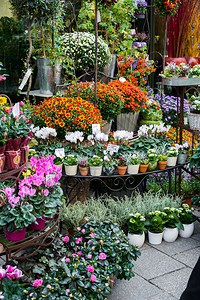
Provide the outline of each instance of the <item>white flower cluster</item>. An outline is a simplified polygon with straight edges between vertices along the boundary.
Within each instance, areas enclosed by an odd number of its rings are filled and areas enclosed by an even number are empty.
[[[116,130],[118,131],[114,132],[113,136],[115,140],[129,140],[133,138],[133,132],[131,132],[123,130]]]
[[[160,134],[165,134],[170,130],[171,126],[169,125],[165,126],[164,122],[159,125],[155,125],[157,124],[151,125],[143,125],[139,128],[138,133],[138,137],[145,137],[149,138],[153,136],[156,136]]]
[[[82,142],[84,139],[83,132],[77,131],[73,132],[67,132],[65,136],[66,141],[70,141],[69,142],[77,144],[78,141]]]
[[[93,135],[88,135],[87,139],[94,145],[95,142],[107,142],[108,140],[108,135],[101,132],[97,132],[95,135],[91,134]]]
[[[50,136],[55,137],[57,136],[57,133],[55,129],[47,127],[44,127],[40,129],[39,127],[32,127],[32,129],[31,129],[33,133],[34,133],[37,138],[45,140],[46,139],[50,138]]]
[[[176,144],[175,143],[174,148],[175,146],[177,153],[178,151],[189,150],[190,147],[188,143],[186,141],[185,143],[181,145],[180,144]]]

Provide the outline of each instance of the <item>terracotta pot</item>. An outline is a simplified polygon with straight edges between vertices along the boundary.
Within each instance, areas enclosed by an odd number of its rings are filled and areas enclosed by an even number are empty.
[[[118,174],[121,175],[125,175],[127,168],[127,166],[117,166]]]
[[[33,223],[27,227],[29,228],[27,229],[34,230],[38,230],[42,229],[45,225],[45,220],[44,220],[41,218],[37,218],[36,220],[38,224],[34,223]]]
[[[163,169],[162,170],[166,168],[167,164],[167,161],[158,161],[158,165],[159,169]]]
[[[149,164],[145,165],[144,164],[140,164],[139,170],[141,173],[145,173],[147,171]]]
[[[5,229],[7,228],[4,228],[4,231],[6,239],[10,241],[20,241],[24,239],[26,234],[26,229],[25,227],[20,231],[9,232]]]
[[[89,167],[80,167],[79,165],[79,170],[81,175],[83,176],[87,176],[88,175]]]
[[[115,278],[116,278],[115,274],[114,276],[110,278],[110,282],[111,288],[113,287]]]

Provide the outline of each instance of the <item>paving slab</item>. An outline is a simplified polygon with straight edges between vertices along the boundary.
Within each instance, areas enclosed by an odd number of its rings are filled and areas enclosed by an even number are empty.
[[[182,293],[186,287],[189,277],[192,271],[192,269],[188,267],[186,267],[181,269],[150,280],[150,282],[154,284],[158,287],[162,289],[167,293],[168,293],[179,300]]]
[[[170,256],[174,255],[178,253],[186,251],[200,246],[199,241],[193,238],[194,239],[188,238],[184,238],[178,237],[178,238],[175,242],[171,243],[169,243],[164,241],[163,240],[161,244],[157,245],[152,245],[152,247]]]
[[[152,248],[142,251],[140,258],[134,263],[135,267],[134,268],[135,273],[140,276],[147,280],[157,277],[162,275],[182,268],[186,266],[165,254],[159,251],[152,247]]]
[[[194,234],[190,237],[193,239],[200,241],[200,234],[198,233],[199,234]]]
[[[155,296],[149,298],[148,300],[178,300],[178,298],[176,298],[173,296],[172,296],[169,294],[162,291],[161,293]]]
[[[176,254],[172,256],[172,257],[180,262],[181,262],[187,266],[194,268],[195,265],[200,255],[200,247],[198,247],[196,248],[179,253]]]
[[[110,300],[149,300],[151,296],[152,297],[158,294],[160,294],[160,289],[155,286],[139,276],[135,275],[135,277],[134,277],[128,281],[124,280],[116,280],[114,284],[113,290],[111,294],[108,298]]]
[[[194,232],[195,234],[198,233],[200,234],[200,222],[199,221],[195,221],[194,226]]]

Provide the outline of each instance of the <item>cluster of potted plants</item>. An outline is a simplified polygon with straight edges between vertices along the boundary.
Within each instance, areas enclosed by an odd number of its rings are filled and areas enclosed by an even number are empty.
[[[180,237],[189,238],[193,234],[194,228],[194,221],[197,219],[193,213],[195,209],[190,208],[188,204],[182,204],[181,208],[172,208],[166,207],[161,211],[156,211],[150,212],[145,216],[141,215],[140,213],[130,214],[130,218],[128,224],[128,236],[131,244],[141,247],[144,243],[145,239],[145,232],[149,231],[148,232],[148,237],[149,243],[154,244],[160,244],[162,241],[162,239],[167,242],[174,242],[177,238],[179,233]]]
[[[200,95],[198,92],[197,94],[190,96],[187,93],[187,97],[190,105],[190,111],[188,112],[188,116],[190,128],[196,130],[200,130]]]
[[[198,65],[196,65],[192,67],[189,65],[184,63],[180,63],[178,66],[175,62],[172,62],[168,63],[164,70],[164,73],[165,77],[176,78],[192,78],[199,77],[200,75],[200,66]]]

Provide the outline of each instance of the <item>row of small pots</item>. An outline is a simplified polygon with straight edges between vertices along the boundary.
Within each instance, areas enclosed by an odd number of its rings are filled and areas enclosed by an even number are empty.
[[[164,231],[160,233],[156,233],[149,231],[148,232],[148,240],[150,244],[155,244],[153,245],[160,244],[161,244],[162,240],[162,239],[167,242],[173,242],[177,239],[178,235],[183,238],[190,238],[194,231],[194,223],[190,223],[192,224],[183,224],[184,230],[176,228],[178,227],[172,228],[165,228],[165,230]],[[128,233],[129,243],[138,247],[142,247],[145,241],[145,234],[144,232],[141,234],[132,234]]]

